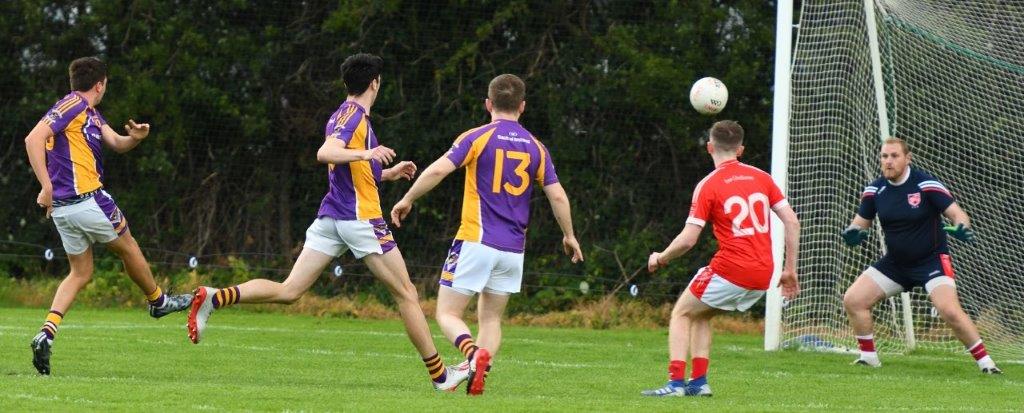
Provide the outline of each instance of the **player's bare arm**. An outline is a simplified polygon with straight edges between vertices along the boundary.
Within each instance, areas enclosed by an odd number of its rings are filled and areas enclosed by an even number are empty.
[[[943,216],[947,218],[954,226],[962,224],[966,227],[970,227],[970,219],[966,212],[959,206],[957,202],[952,202],[943,212]]]
[[[973,241],[975,236],[974,232],[970,224],[970,220],[966,212],[954,201],[943,212],[943,216],[952,224],[943,228],[950,236],[962,241]]]
[[[667,266],[668,262],[685,254],[695,246],[703,227],[690,223],[685,226],[683,230],[670,244],[666,249],[661,252],[652,252],[649,257],[648,268],[649,272],[654,272],[663,267]]]
[[[382,164],[387,165],[391,163],[396,155],[394,150],[381,145],[369,150],[359,150],[346,148],[344,142],[338,139],[328,138],[320,148],[317,153],[317,158],[318,162],[326,164],[346,164],[352,162],[376,160]]]
[[[780,278],[780,283],[782,290],[782,295],[788,299],[793,299],[799,294],[800,290],[797,272],[797,261],[799,246],[800,222],[795,212],[789,204],[774,208],[774,212],[783,223],[784,229],[784,238],[785,250],[783,267]]]
[[[117,153],[124,153],[129,151],[138,145],[141,141],[147,137],[150,131],[150,125],[147,123],[137,123],[133,120],[129,119],[128,124],[125,125],[125,129],[128,135],[121,135],[114,130],[109,124],[104,124],[101,128],[103,142]]]
[[[434,188],[446,177],[457,169],[456,165],[449,160],[446,156],[443,156],[427,167],[405,195],[393,208],[391,214],[392,221],[396,227],[401,227],[401,220],[408,216],[414,202]]]
[[[53,189],[49,174],[46,165],[46,143],[54,135],[49,126],[40,121],[36,125],[30,132],[25,139],[26,149],[30,164],[37,179],[41,186],[41,190],[37,197],[37,205],[45,209],[47,219],[52,211],[52,203]]]
[[[394,181],[402,179],[411,180],[414,178],[417,171],[416,165],[410,161],[402,161],[392,167],[382,170],[382,181]]]
[[[573,263],[582,262],[584,258],[574,232],[571,214],[571,206],[568,197],[560,183],[557,182],[543,187],[544,192],[550,203],[555,217],[563,233],[563,247],[566,254],[570,256]]]
[[[866,229],[870,227],[872,220],[864,218],[857,214],[856,213],[851,222],[850,226],[854,226],[861,229]]]

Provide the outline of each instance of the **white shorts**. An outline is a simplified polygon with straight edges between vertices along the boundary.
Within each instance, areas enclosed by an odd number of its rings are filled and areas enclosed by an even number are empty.
[[[70,255],[78,255],[83,253],[94,243],[108,243],[116,239],[128,230],[127,221],[110,196],[105,191],[99,190],[92,197],[72,205],[57,207],[53,209],[51,216],[60,235],[65,252]]]
[[[328,217],[320,217],[315,220],[306,231],[306,238],[304,246],[334,257],[338,257],[349,249],[357,260],[371,254],[383,254],[397,247],[393,236],[385,221],[381,218],[366,220],[338,220]]]
[[[499,294],[511,294],[520,292],[522,281],[524,258],[524,254],[499,250],[480,243],[455,240],[452,244],[447,259],[443,266],[439,284],[466,295],[483,292]]]
[[[732,283],[714,272],[708,267],[704,267],[698,270],[688,287],[689,291],[702,302],[714,308],[729,311],[746,311],[765,295],[765,290],[750,290]]]

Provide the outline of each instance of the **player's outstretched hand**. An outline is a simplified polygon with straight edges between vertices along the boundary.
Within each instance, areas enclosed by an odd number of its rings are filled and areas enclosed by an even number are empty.
[[[127,132],[130,137],[136,140],[141,140],[147,137],[150,131],[150,126],[148,123],[144,123],[138,124],[133,119],[129,119],[128,124],[124,126]]]
[[[782,296],[788,300],[794,299],[800,292],[800,288],[796,273],[795,271],[789,270],[783,270],[780,279],[780,283]]]
[[[865,230],[853,225],[851,225],[842,231],[841,235],[845,243],[849,246],[855,246],[861,244],[868,236],[868,232]]]
[[[973,242],[975,238],[974,232],[971,228],[967,227],[962,223],[955,226],[945,226],[943,230],[955,238],[961,241]]]
[[[391,218],[394,225],[399,228],[401,227],[401,220],[407,217],[411,211],[412,207],[412,203],[403,198],[398,202],[394,206],[391,212]]]
[[[375,160],[385,165],[387,165],[391,163],[396,155],[395,151],[382,145],[365,151],[363,156],[363,160]]]
[[[575,236],[564,236],[563,241],[564,252],[571,257],[571,261],[574,263],[582,262],[584,260],[582,252],[579,244]]]
[[[401,161],[394,166],[383,171],[382,172],[382,180],[389,181],[395,181],[401,179],[412,180],[417,171],[416,165],[410,161]]]
[[[648,264],[648,269],[651,273],[655,272],[659,269],[664,267],[668,264],[661,260],[661,253],[657,252],[653,252],[649,255]]]

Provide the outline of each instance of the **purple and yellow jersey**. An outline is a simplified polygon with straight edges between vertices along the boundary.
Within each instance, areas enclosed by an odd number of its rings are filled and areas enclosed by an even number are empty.
[[[529,219],[529,207],[534,181],[545,186],[557,183],[558,179],[549,152],[545,146],[516,121],[499,120],[468,131],[459,136],[446,156],[457,166],[466,168],[466,176],[463,203],[461,225],[455,239],[481,243],[503,251],[522,253],[525,247],[525,234]]]
[[[101,127],[107,122],[97,110],[89,106],[88,101],[73,91],[57,102],[40,121],[51,128],[53,135],[46,141],[46,165],[53,187],[53,199],[58,200],[68,199],[102,188],[102,134]]]
[[[356,161],[341,165],[329,164],[329,191],[323,199],[317,217],[328,217],[339,220],[368,220],[383,217],[382,213],[377,185],[381,180],[382,166],[377,160]],[[364,150],[375,148],[379,145],[364,109],[355,102],[345,101],[330,118],[326,126],[325,133],[326,139],[340,139],[347,149]]]

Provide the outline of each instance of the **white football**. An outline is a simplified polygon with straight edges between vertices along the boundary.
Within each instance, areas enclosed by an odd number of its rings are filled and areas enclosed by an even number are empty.
[[[706,115],[711,115],[719,113],[724,109],[728,99],[728,91],[725,85],[718,79],[711,77],[705,77],[694,83],[690,92],[690,101],[692,106],[700,113]]]

